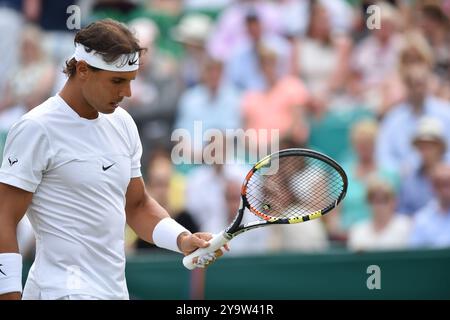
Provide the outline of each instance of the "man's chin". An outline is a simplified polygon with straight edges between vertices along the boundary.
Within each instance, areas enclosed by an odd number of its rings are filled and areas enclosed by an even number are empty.
[[[114,112],[118,106],[119,105],[111,105],[111,103],[108,107],[104,108],[100,111],[99,112],[106,114],[110,114]]]

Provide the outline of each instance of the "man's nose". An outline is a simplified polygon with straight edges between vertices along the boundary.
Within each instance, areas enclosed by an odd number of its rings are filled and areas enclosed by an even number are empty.
[[[127,84],[123,87],[122,88],[119,95],[122,97],[131,97],[131,87],[129,83]]]

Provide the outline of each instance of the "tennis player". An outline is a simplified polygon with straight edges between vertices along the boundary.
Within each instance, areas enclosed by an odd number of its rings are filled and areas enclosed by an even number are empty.
[[[62,91],[27,113],[11,128],[6,142],[0,177],[0,299],[129,299],[125,276],[124,232],[126,222],[143,239],[160,247],[186,254],[209,245],[210,233],[191,233],[173,220],[163,208],[145,192],[140,166],[142,149],[136,125],[128,113],[118,105],[123,98],[131,96],[130,82],[135,79],[139,66],[139,58],[144,50],[127,27],[109,19],[95,22],[80,30],[75,37],[75,53],[67,63],[64,71],[69,77]],[[22,258],[18,251],[16,236],[16,226],[26,212],[36,234],[36,256],[22,294]],[[223,253],[219,251],[198,263],[208,265]]]

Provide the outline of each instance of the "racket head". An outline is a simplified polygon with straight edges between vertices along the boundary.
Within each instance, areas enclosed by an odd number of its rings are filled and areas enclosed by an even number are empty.
[[[241,193],[244,206],[257,216],[270,223],[285,224],[299,223],[318,218],[326,214],[336,207],[345,197],[348,185],[347,175],[340,165],[333,159],[321,153],[309,149],[293,148],[279,151],[267,156],[255,164],[246,176],[242,185]]]

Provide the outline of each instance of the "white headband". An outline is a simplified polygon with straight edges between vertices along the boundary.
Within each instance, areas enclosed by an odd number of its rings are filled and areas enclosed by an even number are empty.
[[[130,54],[124,54],[120,56],[117,60],[111,63],[105,62],[100,54],[99,54],[94,50],[87,52],[85,46],[77,42],[76,44],[75,52],[73,56],[77,61],[83,60],[89,65],[103,70],[119,72],[125,72],[134,71],[138,70],[139,66],[139,56],[137,52]]]

